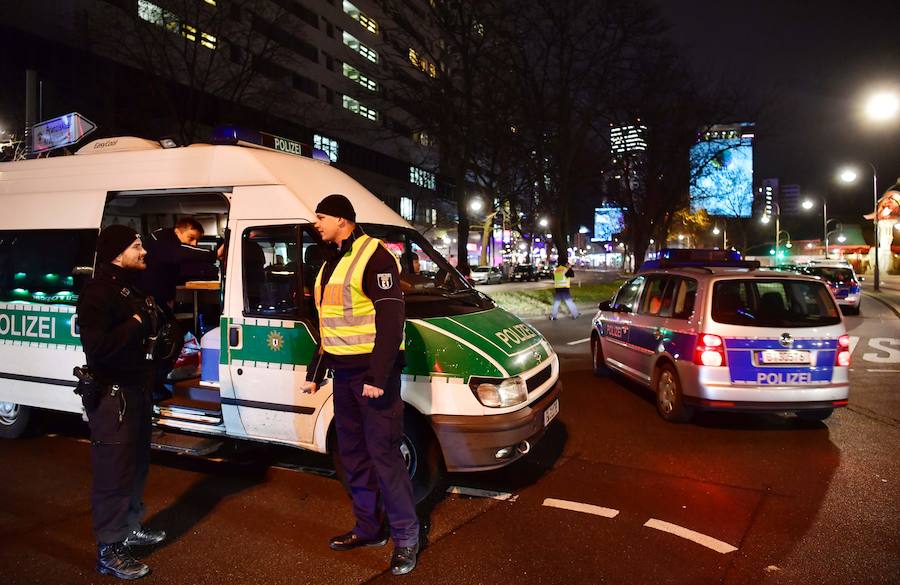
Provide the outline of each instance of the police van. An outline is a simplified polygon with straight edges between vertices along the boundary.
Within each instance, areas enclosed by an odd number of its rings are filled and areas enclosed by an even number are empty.
[[[0,436],[15,437],[23,433],[35,408],[82,413],[72,369],[85,363],[75,311],[79,292],[92,272],[98,230],[111,223],[128,224],[145,235],[190,214],[227,246],[220,278],[181,286],[187,302],[178,308],[199,338],[202,323],[219,326],[202,337],[202,374],[173,382],[175,395],[155,408],[154,423],[165,431],[157,447],[197,453],[225,437],[289,445],[322,453],[334,452],[332,388],[328,380],[315,395],[299,392],[320,334],[311,290],[323,258],[323,245],[313,226],[315,205],[328,194],[341,193],[351,199],[364,232],[381,239],[401,261],[401,282],[406,298],[406,366],[402,376],[402,397],[406,403],[404,439],[401,446],[419,498],[429,491],[444,471],[478,471],[504,466],[527,454],[559,411],[559,360],[548,342],[530,325],[494,305],[490,298],[477,291],[408,223],[353,179],[328,164],[326,154],[272,135],[233,128],[218,129],[210,143],[164,149],[159,143],[134,137],[95,140],[69,156],[0,164],[0,327]]]
[[[759,270],[759,263],[743,261],[737,252],[714,250],[661,250],[658,259],[644,263],[636,276],[626,282],[612,299],[601,304],[592,324],[591,341],[594,372],[602,376],[614,370],[654,390],[658,414],[668,421],[687,422],[696,409],[742,411],[794,411],[801,420],[825,420],[836,408],[848,405],[850,345],[840,311],[831,292],[820,279],[789,272]]]

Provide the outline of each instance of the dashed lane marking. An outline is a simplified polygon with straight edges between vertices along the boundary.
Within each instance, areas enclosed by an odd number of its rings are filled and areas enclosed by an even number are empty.
[[[599,516],[607,518],[615,518],[620,512],[619,510],[593,505],[558,499],[548,498],[543,501],[543,506],[553,507],[568,510],[580,512]]]
[[[447,489],[447,493],[472,497],[487,498],[504,501],[514,501],[519,497],[510,493],[473,488],[462,486],[451,486]]]
[[[738,550],[737,548],[727,543],[701,533],[685,528],[681,526],[660,520],[651,518],[644,525],[644,526],[672,534],[691,541],[713,550],[722,554],[726,554]]]
[[[865,371],[869,372],[886,373],[900,373],[900,370],[896,369],[866,369]]]
[[[571,346],[577,345],[583,343],[589,342],[591,338],[583,338],[585,339],[574,340],[576,341],[567,342],[566,345]]]

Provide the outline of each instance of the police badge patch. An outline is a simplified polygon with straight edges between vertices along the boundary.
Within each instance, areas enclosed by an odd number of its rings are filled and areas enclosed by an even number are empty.
[[[387,290],[391,289],[393,284],[392,277],[392,273],[377,273],[378,285],[383,290]]]

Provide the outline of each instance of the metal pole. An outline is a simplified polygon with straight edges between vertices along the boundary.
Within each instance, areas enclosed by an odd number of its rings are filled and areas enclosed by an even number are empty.
[[[828,221],[827,216],[827,204],[824,198],[822,198],[823,208],[823,214],[824,244],[824,258],[828,260],[828,232],[827,225]]]
[[[776,222],[775,251],[773,266],[777,266],[779,250],[780,236],[780,208],[776,202],[775,205],[776,216],[775,214]]]
[[[727,250],[727,219],[723,224],[723,250]]]
[[[878,218],[878,204],[877,171],[873,163],[869,163],[873,171],[873,192],[875,208],[874,221],[874,238],[875,256],[874,279],[874,290],[879,293],[880,287],[879,279],[880,275],[879,262],[879,241]]]

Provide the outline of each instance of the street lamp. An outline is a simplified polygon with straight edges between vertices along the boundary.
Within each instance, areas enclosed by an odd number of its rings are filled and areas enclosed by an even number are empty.
[[[825,259],[828,259],[828,232],[827,230],[828,222],[833,220],[827,218],[827,203],[824,197],[816,196],[820,201],[822,205],[823,211],[824,253]],[[811,199],[805,199],[802,203],[802,207],[807,210],[812,209],[816,203]],[[855,180],[855,173],[854,178]]]
[[[886,121],[896,117],[900,108],[900,100],[895,93],[885,91],[876,93],[870,96],[865,104],[864,111],[868,119],[875,121]]]
[[[878,202],[879,198],[877,184],[877,169],[873,163],[867,162],[872,171],[874,210],[873,219],[874,241],[874,280],[873,287],[876,292],[880,291],[879,247],[878,218]],[[854,183],[857,179],[859,175],[855,169],[849,167],[842,170],[839,175],[840,180],[845,183]]]
[[[717,236],[721,233],[723,240],[722,245],[722,249],[727,249],[727,224],[721,229],[717,225],[713,228],[712,233]]]
[[[549,224],[549,222],[547,218],[541,218],[539,221],[539,226],[543,228],[546,228]]]
[[[476,197],[471,200],[469,204],[469,209],[474,212],[480,212],[484,208],[484,204],[481,199]]]
[[[779,239],[782,232],[780,228],[780,207],[777,201],[773,199],[771,204],[774,206],[775,218],[775,243],[774,254],[777,265],[777,260],[779,249],[780,240]],[[763,215],[761,219],[761,223],[768,224],[770,220],[769,215]]]

